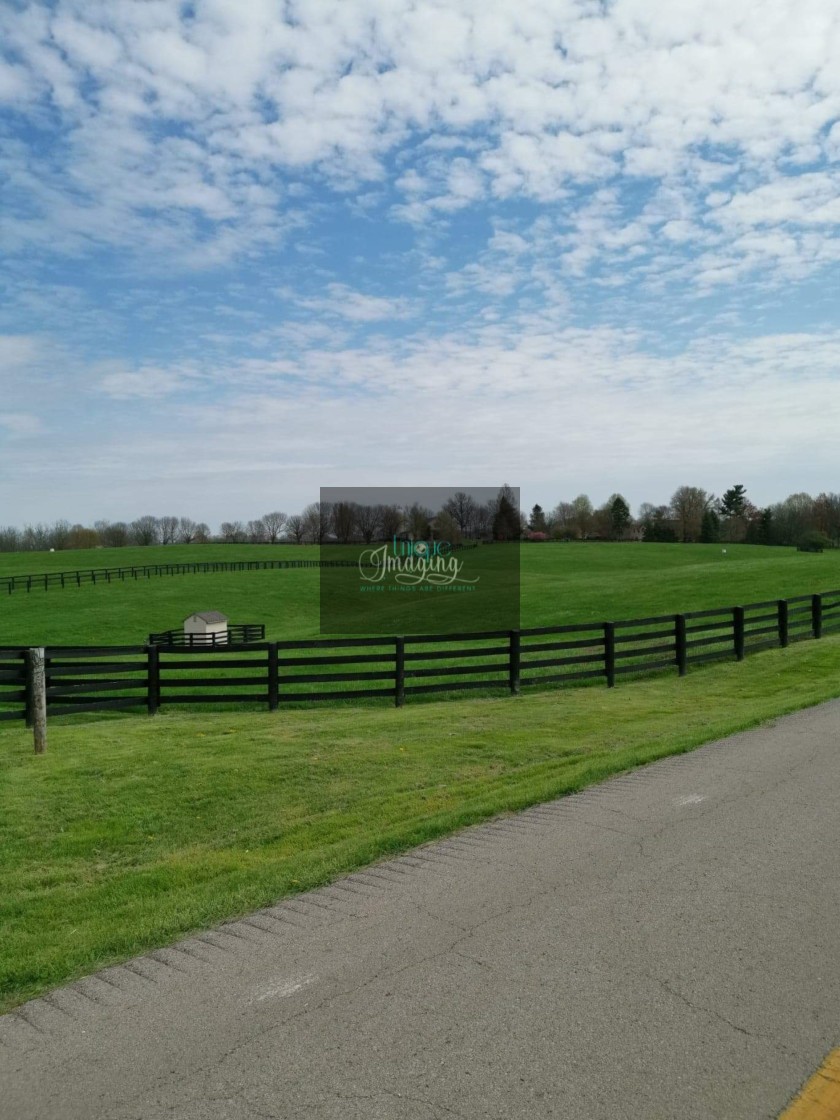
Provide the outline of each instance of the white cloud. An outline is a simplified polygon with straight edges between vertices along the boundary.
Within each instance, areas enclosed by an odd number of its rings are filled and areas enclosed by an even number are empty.
[[[371,295],[357,291],[344,284],[338,283],[328,283],[324,296],[307,298],[299,297],[293,299],[298,307],[318,316],[336,317],[358,323],[372,323],[405,319],[412,316],[411,302],[404,298],[390,298]]]
[[[361,471],[384,457],[409,476],[418,446],[446,447],[446,469],[485,481],[503,458],[504,475],[570,480],[601,471],[608,489],[657,469],[703,481],[711,463],[749,468],[772,480],[807,446],[813,470],[833,471],[840,347],[830,286],[840,259],[840,9],[821,0],[735,0],[617,0],[607,5],[581,0],[201,0],[193,15],[178,0],[56,0],[53,4],[0,6],[0,101],[2,105],[0,244],[9,264],[0,311],[4,428],[18,437],[6,471],[138,478],[153,451],[161,478],[224,469],[241,479],[251,458],[268,472]],[[820,276],[824,312],[791,300],[785,323],[809,322],[799,335],[776,333],[763,295]],[[21,457],[36,411],[51,432],[51,457]],[[218,453],[212,467],[200,461],[209,437]]]
[[[791,162],[837,160],[840,107],[840,11],[820,0],[768,0],[758,9],[717,0],[685,0],[664,7],[628,0],[595,10],[586,0],[532,0],[521,6],[502,0],[323,0],[319,3],[211,0],[191,19],[175,0],[139,5],[120,0],[58,0],[54,7],[4,12],[0,28],[15,65],[0,70],[0,90],[15,98],[34,90],[61,115],[67,144],[50,155],[32,150],[19,159],[12,184],[28,203],[5,219],[9,246],[33,241],[77,251],[90,239],[135,247],[203,268],[284,239],[291,219],[281,182],[327,180],[343,191],[386,178],[385,157],[421,141],[394,184],[406,197],[392,214],[417,225],[486,200],[524,197],[576,209],[569,188],[620,175],[666,181],[703,210],[702,189],[717,179],[742,175],[753,184],[729,203],[734,218],[742,193],[761,211],[765,223],[837,225],[836,202],[827,196],[814,214],[810,189],[790,190],[783,181]],[[799,267],[821,266],[799,251]],[[762,264],[745,256],[740,270]]]
[[[0,334],[0,376],[8,375],[13,371],[34,365],[42,356],[42,343],[37,337],[30,335],[6,335]]]
[[[160,507],[161,495],[207,521],[258,513],[281,494],[284,508],[306,504],[321,484],[380,483],[385,463],[390,482],[442,484],[460,481],[488,484],[504,479],[523,485],[531,500],[549,504],[585,489],[598,498],[620,489],[634,502],[665,499],[678,484],[688,481],[718,491],[739,478],[759,503],[774,500],[795,489],[825,489],[836,471],[836,434],[840,420],[837,371],[840,366],[840,332],[772,333],[742,341],[715,335],[663,354],[657,337],[628,329],[562,327],[550,312],[522,312],[513,323],[475,320],[441,336],[423,332],[351,345],[336,335],[309,336],[294,357],[281,343],[276,357],[239,358],[198,366],[184,364],[98,370],[82,404],[68,394],[64,408],[47,417],[50,442],[39,439],[39,420],[22,407],[0,421],[15,437],[14,449],[0,450],[0,477],[16,481],[0,488],[7,519],[31,516],[20,500],[50,483],[39,502],[39,517],[125,516],[116,499],[103,498],[102,476],[124,505]],[[73,480],[72,488],[53,486],[56,478]]]
[[[37,435],[44,431],[44,426],[40,418],[32,413],[14,412],[0,412],[0,428],[4,429],[10,437],[29,437]]]
[[[139,399],[158,400],[188,387],[195,382],[196,372],[180,366],[171,369],[150,367],[143,367],[137,370],[121,369],[106,373],[98,382],[98,389],[109,397],[119,400]]]

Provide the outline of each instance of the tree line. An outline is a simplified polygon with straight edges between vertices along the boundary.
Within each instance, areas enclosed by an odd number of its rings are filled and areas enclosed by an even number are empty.
[[[515,492],[505,485],[491,502],[481,503],[464,490],[454,493],[437,512],[418,503],[408,506],[351,502],[310,503],[299,513],[290,515],[276,510],[250,521],[223,521],[216,534],[204,523],[186,517],[145,515],[129,522],[98,520],[91,527],[60,520],[50,524],[0,527],[0,552],[33,551],[201,543],[295,544],[386,540],[398,535],[427,539],[431,536],[457,543],[469,539],[530,540],[621,540],[782,545],[840,546],[840,494],[824,492],[815,497],[801,491],[762,509],[751,502],[743,484],[734,484],[719,497],[697,486],[679,486],[667,504],[642,503],[635,518],[626,499],[617,492],[596,508],[585,493],[547,509],[536,503],[527,516],[519,511]]]
[[[549,515],[535,505],[528,523],[530,535],[543,534],[559,539],[634,539],[659,542],[712,543],[728,542],[773,545],[800,545],[808,540],[823,547],[840,546],[840,494],[823,492],[815,498],[804,492],[792,494],[781,502],[758,508],[749,498],[744,484],[736,483],[719,497],[700,487],[686,485],[678,487],[667,504],[642,503],[635,518],[622,494],[614,494],[599,508],[595,509],[587,495],[582,494],[570,502],[560,502]]]
[[[444,539],[456,544],[468,539],[518,540],[527,526],[520,514],[516,494],[509,486],[503,486],[492,501],[481,503],[465,492],[457,492],[436,511],[417,502],[409,506],[352,502],[310,503],[297,515],[274,510],[252,521],[224,521],[214,535],[207,524],[186,517],[145,515],[130,522],[99,520],[89,527],[61,520],[51,524],[28,525],[21,529],[0,526],[0,552],[31,551],[201,543],[295,544],[387,540],[395,536]]]

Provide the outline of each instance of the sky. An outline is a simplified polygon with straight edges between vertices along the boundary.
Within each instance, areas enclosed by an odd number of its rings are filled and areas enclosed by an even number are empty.
[[[6,0],[0,7],[0,524],[177,514],[211,523],[300,510],[324,486],[519,486],[523,505],[553,505],[586,491],[597,504],[619,490],[632,504],[665,502],[678,485],[699,485],[718,494],[737,481],[760,506],[797,491],[840,490],[840,5],[826,0],[346,0],[55,0],[39,3]]]

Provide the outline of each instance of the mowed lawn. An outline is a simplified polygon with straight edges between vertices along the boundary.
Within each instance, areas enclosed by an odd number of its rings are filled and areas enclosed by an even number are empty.
[[[521,547],[521,618],[523,627],[628,618],[746,603],[840,588],[840,550],[813,555],[786,548],[702,545],[616,544],[588,542],[569,544],[529,544]],[[189,612],[205,609],[221,610],[236,622],[265,622],[268,638],[288,639],[317,636],[319,627],[318,570],[283,570],[171,576],[51,590],[17,591],[0,599],[0,645],[71,644],[143,644],[150,632],[178,627]],[[115,564],[274,558],[315,558],[319,550],[305,546],[176,546],[159,548],[44,554],[7,554],[0,558],[0,574],[12,574],[11,561],[18,571],[40,571]]]
[[[755,655],[742,664],[726,664],[617,686],[380,709],[339,707],[269,713],[167,714],[119,719],[62,721],[52,725],[48,754],[34,757],[29,731],[5,725],[0,739],[0,1011],[77,976],[333,878],[357,866],[502,812],[555,797],[624,770],[840,694],[840,636]]]

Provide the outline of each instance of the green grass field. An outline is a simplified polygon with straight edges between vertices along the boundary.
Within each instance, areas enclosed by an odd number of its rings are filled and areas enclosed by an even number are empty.
[[[593,543],[524,545],[521,554],[521,614],[523,627],[628,618],[730,605],[840,588],[840,550],[812,556],[791,549],[736,546],[693,545],[613,544]],[[279,570],[255,572],[185,575],[119,583],[13,593],[0,599],[0,645],[71,644],[142,644],[150,632],[178,627],[189,612],[204,609],[220,609],[236,622],[265,622],[269,639],[318,636],[318,572],[313,570]],[[118,564],[318,556],[317,548],[286,546],[173,546],[156,548],[37,554],[7,554],[0,558],[0,575]]]
[[[518,697],[414,701],[404,708],[358,705],[258,711],[164,711],[156,718],[104,714],[51,721],[49,753],[39,758],[31,754],[31,732],[0,724],[0,1011],[71,978],[332,878],[352,868],[487,817],[572,791],[611,774],[840,694],[840,636],[691,671],[682,681],[672,674],[618,683],[620,687],[552,690]],[[637,617],[787,597],[840,588],[840,552],[813,555],[768,548],[588,543],[522,546],[521,602],[523,627]],[[142,644],[150,631],[177,627],[192,610],[219,608],[233,620],[265,622],[269,639],[313,637],[318,633],[318,571],[311,569],[192,575],[11,594],[0,601],[0,644]],[[3,557],[0,574],[138,563],[317,556],[317,549],[260,546],[194,546]]]
[[[20,727],[0,729],[0,1011],[70,979],[284,896],[328,881],[343,872],[476,821],[570,792],[612,774],[840,694],[840,636],[756,655],[740,665],[732,663],[635,682],[615,690],[589,689],[372,710],[350,707],[267,713],[172,714],[93,722],[84,719],[53,725],[48,754],[33,756],[30,734]]]

